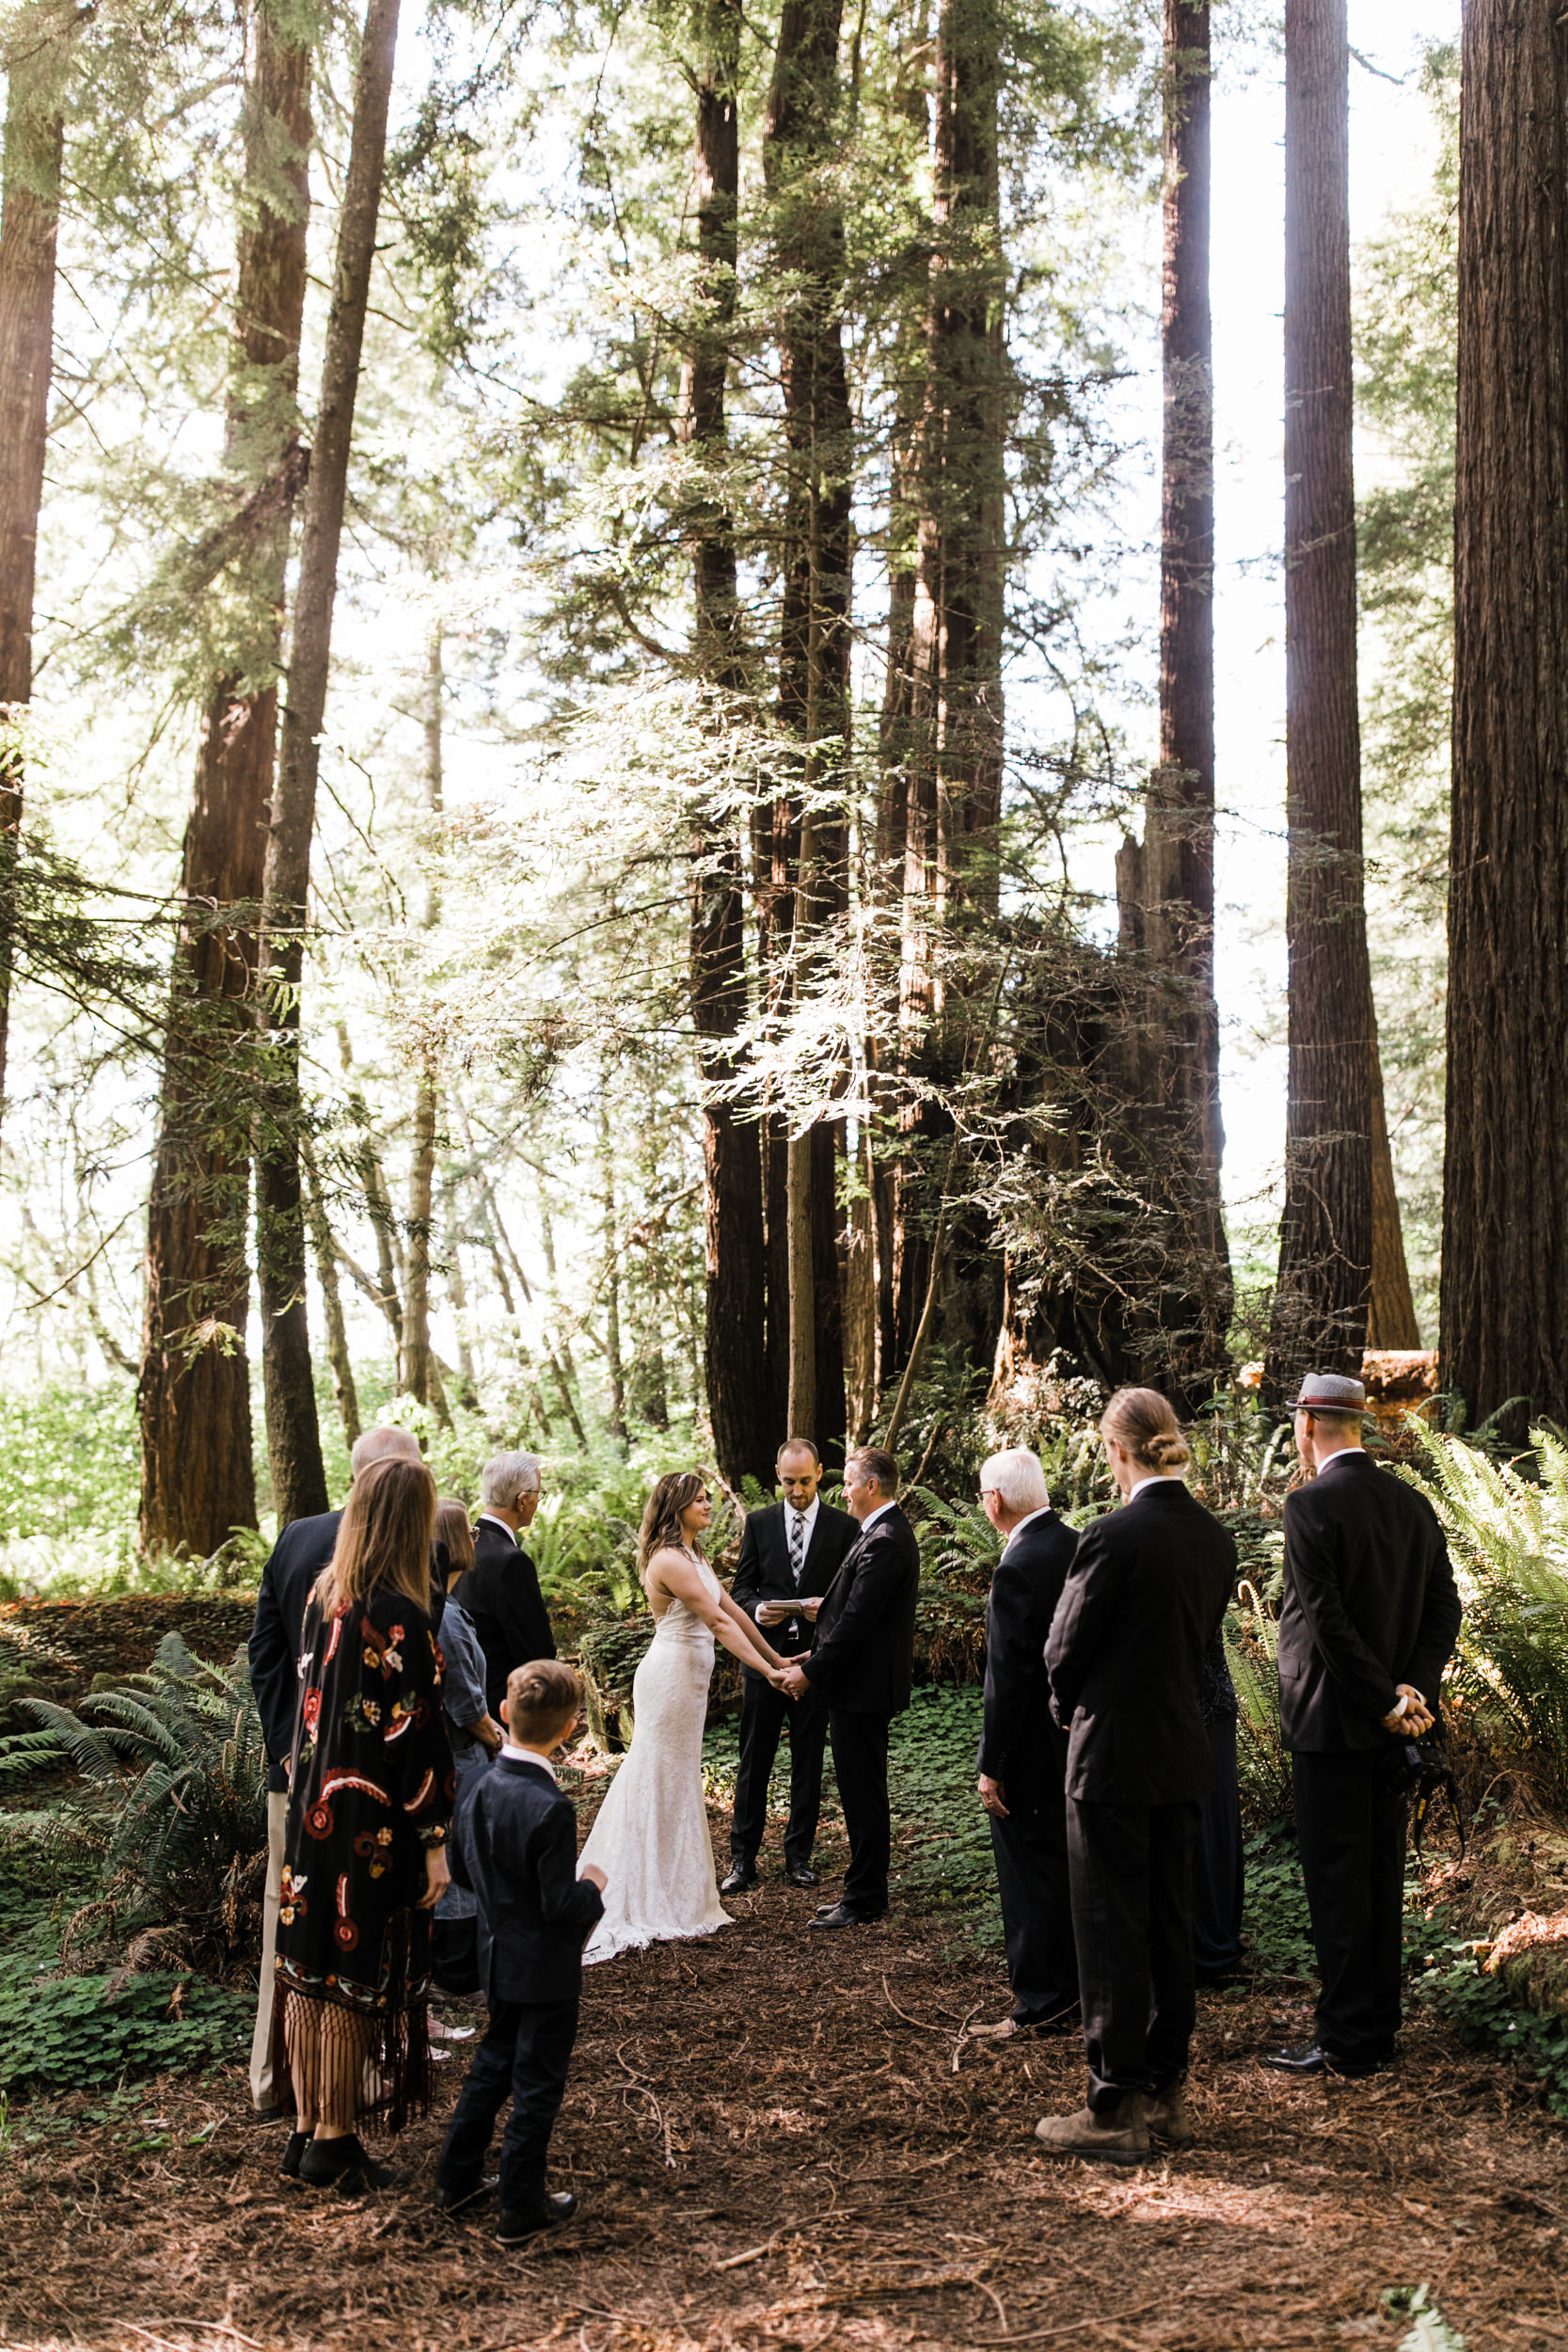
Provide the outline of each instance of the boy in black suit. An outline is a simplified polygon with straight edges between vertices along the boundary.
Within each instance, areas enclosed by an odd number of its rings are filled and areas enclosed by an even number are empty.
[[[748,1515],[731,1598],[765,1630],[780,1656],[789,1659],[808,1651],[820,1603],[860,1529],[852,1517],[823,1502],[818,1492],[823,1468],[813,1441],[794,1437],[780,1449],[776,1466],[784,1499]],[[722,1894],[741,1893],[757,1884],[756,1861],[766,1824],[768,1790],[782,1728],[788,1723],[791,1770],[790,1811],[784,1837],[784,1879],[805,1888],[819,1883],[811,1866],[819,1813],[828,1718],[822,1702],[809,1692],[792,1703],[761,1674],[742,1666],[743,1694],[737,1776],[731,1836],[731,1868],[721,1888]]]
[[[449,1843],[452,1876],[479,1898],[479,1964],[489,2006],[489,2028],[475,2052],[436,2169],[436,2202],[452,2212],[480,2197],[489,2185],[483,2169],[499,2111],[510,2090],[513,2105],[502,2143],[497,2241],[509,2247],[564,2221],[578,2209],[576,2196],[546,2190],[546,2163],[551,2129],[562,2104],[578,2022],[583,1945],[603,1911],[604,1874],[590,1865],[578,1876],[576,1810],[557,1787],[550,1756],[576,1725],[583,1687],[576,1671],[555,1661],[534,1661],[514,1669],[500,1710],[509,1735],[491,1771],[471,1782],[461,1801]]]

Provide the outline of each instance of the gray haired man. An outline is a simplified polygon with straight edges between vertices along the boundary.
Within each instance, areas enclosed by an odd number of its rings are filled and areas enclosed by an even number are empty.
[[[510,1675],[519,1665],[558,1655],[534,1564],[520,1546],[520,1534],[534,1518],[542,1492],[539,1459],[531,1453],[514,1450],[492,1458],[482,1472],[482,1509],[475,1526],[475,1565],[459,1581],[453,1596],[472,1621],[485,1659],[487,1704],[491,1716],[498,1719]]]

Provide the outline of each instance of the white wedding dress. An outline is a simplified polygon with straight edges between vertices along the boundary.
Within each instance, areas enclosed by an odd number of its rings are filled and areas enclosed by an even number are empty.
[[[609,1960],[623,1950],[708,1934],[733,1922],[721,1905],[702,1780],[702,1746],[715,1652],[715,1634],[681,1599],[673,1597],[656,1624],[654,1638],[633,1678],[633,1738],[578,1861],[597,1865],[606,1873],[605,1910],[584,1952],[585,1965]],[[717,1599],[721,1588],[706,1562],[696,1563]]]

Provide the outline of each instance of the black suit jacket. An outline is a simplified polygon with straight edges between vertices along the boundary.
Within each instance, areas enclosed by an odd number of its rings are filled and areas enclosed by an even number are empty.
[[[280,1794],[288,1788],[286,1764],[292,1749],[298,1695],[298,1661],[303,1643],[304,1619],[310,1590],[332,1554],[343,1512],[340,1510],[291,1522],[280,1534],[263,1569],[248,1648],[250,1676],[269,1757],[268,1791]]]
[[[807,1679],[834,1711],[893,1716],[909,1707],[912,1681],[913,1639],[920,1565],[917,1539],[900,1507],[894,1503],[868,1532],[861,1533],[844,1557],[818,1615],[811,1653],[800,1661]]]
[[[475,1566],[463,1574],[452,1596],[470,1616],[486,1661],[486,1690],[489,1713],[498,1721],[510,1673],[517,1666],[537,1659],[554,1659],[558,1653],[533,1564],[500,1523],[483,1518],[475,1528]]]
[[[1332,1456],[1316,1476],[1286,1499],[1284,1583],[1278,1645],[1282,1732],[1287,1748],[1308,1751],[1369,1749],[1387,1742],[1380,1722],[1397,1704],[1396,1682],[1409,1682],[1433,1706],[1464,1615],[1444,1536],[1428,1499],[1355,1448]]]
[[[1044,1650],[1053,1617],[1075,1554],[1077,1535],[1053,1510],[1032,1519],[1011,1541],[994,1571],[988,1600],[982,1733],[976,1769],[1026,1800],[1037,1786],[1053,1778],[1059,1798],[1066,1741],[1053,1715]]]
[[[852,1516],[818,1501],[817,1515],[807,1547],[800,1586],[796,1587],[790,1564],[784,1505],[777,1502],[748,1514],[731,1597],[754,1621],[758,1603],[824,1596],[860,1531]],[[810,1649],[812,1635],[810,1621],[801,1617],[758,1629],[780,1656],[794,1656]],[[761,1686],[766,1678],[752,1668],[741,1669],[752,1682]]]
[[[1237,1549],[1229,1534],[1178,1481],[1163,1479],[1084,1530],[1050,1629],[1046,1659],[1058,1720],[1069,1731],[1067,1794],[1076,1800],[1148,1807],[1200,1799],[1215,1787],[1212,1757],[1198,1702],[1204,1658],[1221,1624],[1236,1576]]]
[[[597,1887],[578,1876],[576,1809],[543,1767],[502,1755],[483,1773],[470,1778],[461,1795],[448,1845],[453,1879],[477,1898],[479,1913],[479,1965],[485,1994],[495,2001],[550,2002],[575,1998],[580,1990],[582,1944],[605,1907]]]

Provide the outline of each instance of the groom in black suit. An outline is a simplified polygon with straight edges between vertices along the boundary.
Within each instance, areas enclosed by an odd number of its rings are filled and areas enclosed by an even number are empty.
[[[820,1500],[821,1462],[813,1441],[793,1437],[779,1451],[776,1468],[784,1499],[748,1515],[731,1598],[757,1624],[781,1657],[791,1658],[809,1650],[818,1607],[859,1530],[855,1519]],[[735,1895],[757,1884],[756,1860],[765,1830],[768,1790],[782,1729],[788,1720],[791,1767],[790,1812],[784,1838],[784,1877],[796,1886],[810,1887],[819,1883],[810,1865],[818,1819],[828,1718],[823,1701],[811,1692],[792,1703],[762,1675],[744,1666],[738,1771],[731,1838],[731,1868],[720,1891]]]
[[[849,1838],[850,1860],[839,1903],[825,1907],[809,1925],[830,1930],[864,1923],[886,1915],[891,1846],[887,1763],[890,1721],[910,1704],[920,1562],[917,1538],[896,1502],[899,1468],[891,1454],[864,1447],[850,1455],[845,1470],[844,1501],[861,1528],[821,1605],[812,1651],[787,1667],[783,1687],[796,1700],[814,1692],[827,1701],[835,1773]]]

